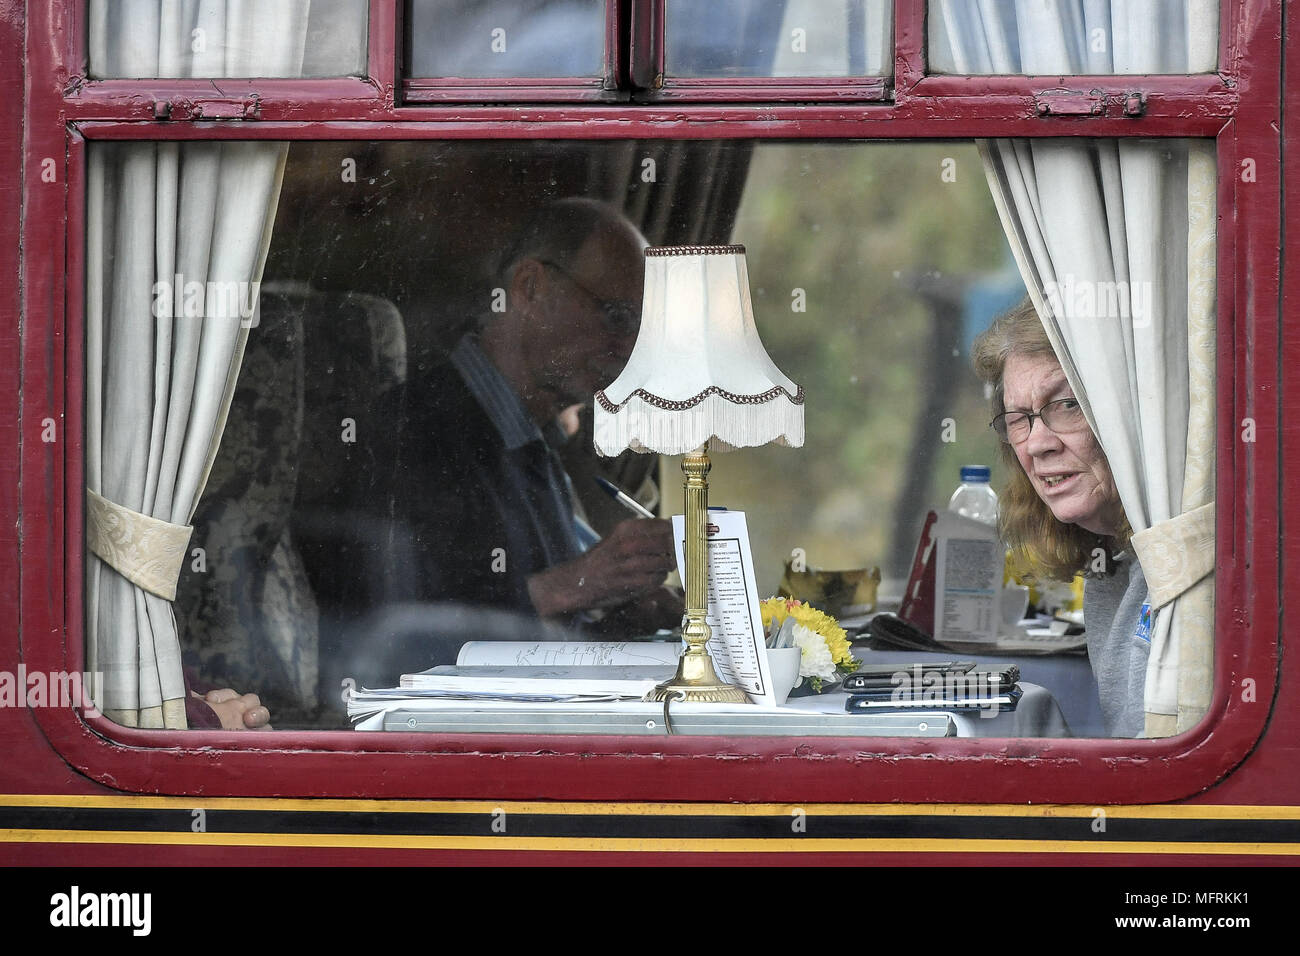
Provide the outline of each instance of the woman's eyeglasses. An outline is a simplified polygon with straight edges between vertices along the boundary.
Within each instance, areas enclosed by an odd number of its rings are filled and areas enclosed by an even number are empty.
[[[1003,412],[993,419],[990,426],[1004,443],[1020,444],[1027,440],[1032,430],[1034,420],[1039,419],[1051,431],[1058,434],[1066,434],[1080,431],[1088,427],[1080,404],[1076,398],[1064,398],[1047,403],[1036,412],[1016,411]]]

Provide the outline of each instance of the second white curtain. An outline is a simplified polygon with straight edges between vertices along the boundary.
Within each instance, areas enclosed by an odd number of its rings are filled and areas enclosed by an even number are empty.
[[[1211,141],[1070,139],[989,140],[980,144],[989,183],[1020,270],[1055,349],[1109,461],[1151,593],[1155,622],[1145,690],[1146,736],[1167,736],[1190,728],[1206,713],[1212,688],[1213,632],[1215,317],[1215,159]],[[1209,0],[982,0],[972,3],[936,0],[953,65],[958,72],[1055,74],[1200,72],[1212,69],[1217,58],[1217,4]]]

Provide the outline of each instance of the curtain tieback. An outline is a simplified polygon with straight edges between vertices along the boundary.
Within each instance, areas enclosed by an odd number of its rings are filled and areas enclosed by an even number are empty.
[[[87,489],[86,532],[88,549],[125,578],[146,591],[170,601],[175,600],[178,581],[193,528],[174,524],[129,509]]]
[[[1149,589],[1149,599],[1154,611],[1168,604],[1214,570],[1215,554],[1215,502],[1210,502],[1134,534],[1131,542],[1139,560]]]

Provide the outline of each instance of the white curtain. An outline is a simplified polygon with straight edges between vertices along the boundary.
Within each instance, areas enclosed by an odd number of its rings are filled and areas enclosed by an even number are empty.
[[[287,152],[285,144],[240,142],[91,144],[87,182],[87,406],[86,411],[87,669],[103,676],[100,710],[121,724],[148,727],[184,727],[185,690],[172,602],[188,543],[190,523],[219,444],[257,297]],[[224,0],[91,0],[92,56],[113,76],[297,76],[302,64],[309,0],[279,0],[270,4]],[[221,42],[195,44],[196,30]]]
[[[309,0],[310,10],[303,12],[308,3],[299,0],[89,0],[88,69],[91,78],[194,77],[332,77],[365,74],[367,64],[368,0]],[[278,38],[266,34],[285,23],[294,33],[278,39],[298,43],[304,15],[307,21],[300,66],[274,56],[269,59],[260,56]]]
[[[1027,286],[1062,364],[1107,455],[1148,584],[1155,617],[1145,691],[1146,736],[1167,736],[1190,728],[1206,713],[1212,686],[1214,499],[1215,160],[1212,141],[1045,139],[984,141],[980,145],[993,196]],[[1138,0],[1110,3],[1101,0],[939,3],[953,61],[961,71],[1050,74],[1196,72],[1213,68],[1217,45],[1217,5],[1198,1]],[[1098,28],[1104,30],[1104,42],[1088,42]]]
[[[937,73],[982,74],[1075,75],[1191,74],[1215,71],[1217,65],[1219,0],[929,0],[928,69]]]

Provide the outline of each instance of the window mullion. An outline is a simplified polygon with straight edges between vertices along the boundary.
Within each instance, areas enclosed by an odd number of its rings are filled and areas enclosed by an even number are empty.
[[[628,83],[633,91],[657,90],[662,86],[664,73],[665,0],[630,0],[630,33],[628,53]]]
[[[894,87],[896,100],[906,96],[925,76],[924,46],[925,42],[925,10],[923,0],[894,0],[894,38],[895,68]]]
[[[369,7],[369,28],[367,66],[367,78],[383,96],[387,104],[392,107],[402,72],[404,56],[404,16],[405,4],[371,3]]]
[[[611,91],[628,89],[630,82],[630,57],[632,10],[633,0],[606,0],[606,23],[604,89]]]

